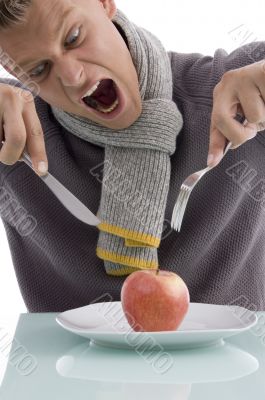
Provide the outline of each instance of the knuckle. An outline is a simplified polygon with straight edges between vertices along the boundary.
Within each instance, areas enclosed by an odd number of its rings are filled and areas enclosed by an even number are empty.
[[[25,140],[24,136],[23,136],[20,134],[13,134],[11,138],[10,139],[13,147],[17,149],[19,149],[25,145]]]
[[[31,108],[35,108],[35,99],[33,95],[30,91],[23,90],[21,94],[26,105],[27,105]]]
[[[12,104],[17,103],[18,99],[19,99],[17,93],[16,93],[12,90],[8,89],[10,90],[6,90],[5,95],[5,100]]]
[[[28,103],[31,104],[33,100],[34,103],[34,98],[32,101],[32,96],[31,92],[28,91],[20,88],[18,88],[17,93],[17,98],[24,109]]]
[[[236,72],[234,71],[236,70],[230,70],[226,71],[222,76],[221,81],[224,85],[225,84],[231,81],[232,78],[233,80]]]
[[[21,97],[24,103],[27,104],[31,105],[34,104],[34,97],[32,93],[30,91],[21,89],[20,94]]]
[[[29,135],[35,137],[43,137],[43,132],[41,127],[39,127],[33,126],[35,127],[30,127],[29,130]]]
[[[221,126],[222,128],[224,117],[224,115],[218,111],[215,111],[212,116],[212,118],[213,124],[220,128]]]
[[[1,97],[7,98],[6,97],[13,94],[14,93],[13,88],[11,85],[1,83],[0,87],[1,89],[0,94],[1,92]]]

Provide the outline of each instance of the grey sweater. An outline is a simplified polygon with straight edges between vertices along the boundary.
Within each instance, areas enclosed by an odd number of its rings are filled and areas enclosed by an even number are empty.
[[[206,166],[213,89],[226,71],[244,66],[263,59],[264,42],[254,42],[237,49],[230,54],[222,49],[217,49],[213,57],[195,53],[190,54],[173,52],[168,53],[171,60],[174,82],[173,98],[183,115],[184,125],[178,136],[176,152],[171,156],[171,178],[166,210],[163,237],[158,252],[160,268],[173,271],[181,276],[189,287],[191,302],[222,304],[237,304],[253,310],[265,310],[265,202],[264,176],[265,166],[265,131],[259,133],[255,138],[227,154],[220,164],[203,178],[191,195],[180,234],[170,230],[171,214],[182,182],[189,174]],[[103,263],[96,255],[96,246],[99,232],[97,228],[85,224],[74,218],[62,205],[38,176],[25,164],[19,162],[11,166],[0,164],[0,208],[20,289],[29,312],[58,312],[88,304],[101,296],[99,301],[108,299],[119,300],[121,287],[125,277],[107,276]],[[60,126],[54,118],[49,105],[37,96],[36,107],[44,132],[50,172],[58,179],[93,212],[97,212],[100,200],[102,170],[98,169],[98,178],[90,170],[104,161],[104,149],[78,138]],[[12,80],[9,84],[19,84]],[[0,82],[9,82],[3,78]]]

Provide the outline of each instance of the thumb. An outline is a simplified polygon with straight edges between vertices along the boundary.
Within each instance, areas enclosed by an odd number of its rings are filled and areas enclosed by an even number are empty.
[[[213,128],[210,133],[210,139],[208,155],[207,161],[207,165],[211,167],[217,166],[223,157],[224,149],[224,148],[226,144],[226,139],[223,135],[217,128]]]

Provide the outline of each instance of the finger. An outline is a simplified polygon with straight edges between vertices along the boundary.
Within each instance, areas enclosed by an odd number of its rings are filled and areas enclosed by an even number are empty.
[[[259,95],[264,105],[265,103],[265,78],[264,80],[265,72],[265,63],[263,59],[261,62],[255,64],[253,65],[261,69],[261,73],[253,75],[253,80],[255,76],[255,81],[254,83],[256,87],[259,92]],[[265,115],[261,113],[261,115],[256,118],[256,121],[264,121],[265,117]],[[252,122],[251,119],[250,122]]]
[[[248,114],[247,113],[247,118],[244,123],[244,126],[255,129],[257,133],[264,130],[265,128],[265,85],[263,81],[262,82],[258,82],[258,88],[260,93],[259,94],[261,107],[258,115],[254,115],[252,116]],[[255,121],[256,122],[251,122],[251,121]]]
[[[3,144],[1,143],[5,140],[5,136],[3,126],[4,121],[3,120],[3,112],[1,109],[0,114],[0,151]]]
[[[233,148],[237,147],[241,144],[255,136],[257,132],[255,125],[243,125],[238,121],[235,118],[237,106],[238,98],[237,102],[234,97],[230,94],[224,94],[218,98],[215,103],[212,115],[214,125],[229,141],[233,143]],[[255,101],[256,98],[251,101]]]
[[[9,107],[4,113],[3,118],[3,128],[5,140],[0,152],[0,162],[8,165],[12,165],[16,163],[20,157],[24,149],[26,141],[26,132],[24,122],[21,114],[21,110],[14,105],[13,109]]]
[[[45,145],[43,132],[42,127],[35,108],[35,104],[31,104],[30,106],[26,107],[23,113],[23,118],[25,123],[27,135],[27,148],[32,161],[33,167],[35,171],[38,175],[45,175],[48,170],[48,162]]]
[[[255,123],[251,123],[246,120],[245,120],[243,124],[244,126],[250,128],[248,129],[253,129],[254,132],[253,135],[248,137],[247,140],[249,140],[253,138],[257,135],[257,133],[264,130],[265,128],[265,121],[263,122]],[[234,149],[240,146],[241,145],[239,145],[231,147]]]
[[[0,149],[2,145],[2,141],[6,140],[5,139],[4,131],[3,126],[2,117],[0,120],[1,121],[0,126]]]
[[[208,152],[207,165],[212,167],[218,165],[221,160],[223,156],[224,148],[226,143],[226,139],[218,129],[211,124],[210,137],[209,150]]]
[[[261,97],[261,93],[257,90],[253,89],[251,92],[251,88],[245,89],[248,89],[243,91],[238,95],[240,103],[244,111],[244,114],[246,118],[249,123],[257,123],[263,121],[265,118],[265,106],[263,98]]]
[[[258,132],[265,130],[265,117],[264,116],[264,121],[262,122],[257,123],[255,124],[257,129],[257,133]]]
[[[237,110],[236,114],[241,115],[239,116],[244,117],[244,112],[242,106],[239,104],[237,104]]]
[[[239,103],[237,109],[238,114],[242,115],[243,117],[244,113],[244,112],[241,105]]]

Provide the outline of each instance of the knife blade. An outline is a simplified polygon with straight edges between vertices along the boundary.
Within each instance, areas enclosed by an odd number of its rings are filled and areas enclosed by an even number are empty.
[[[48,172],[46,175],[40,176],[38,175],[47,185],[49,188],[69,212],[75,216],[76,218],[85,223],[91,225],[96,226],[102,222],[78,199],[66,188],[52,175]],[[22,161],[23,161],[36,173],[33,167],[31,159],[29,155],[25,149],[20,159]]]

